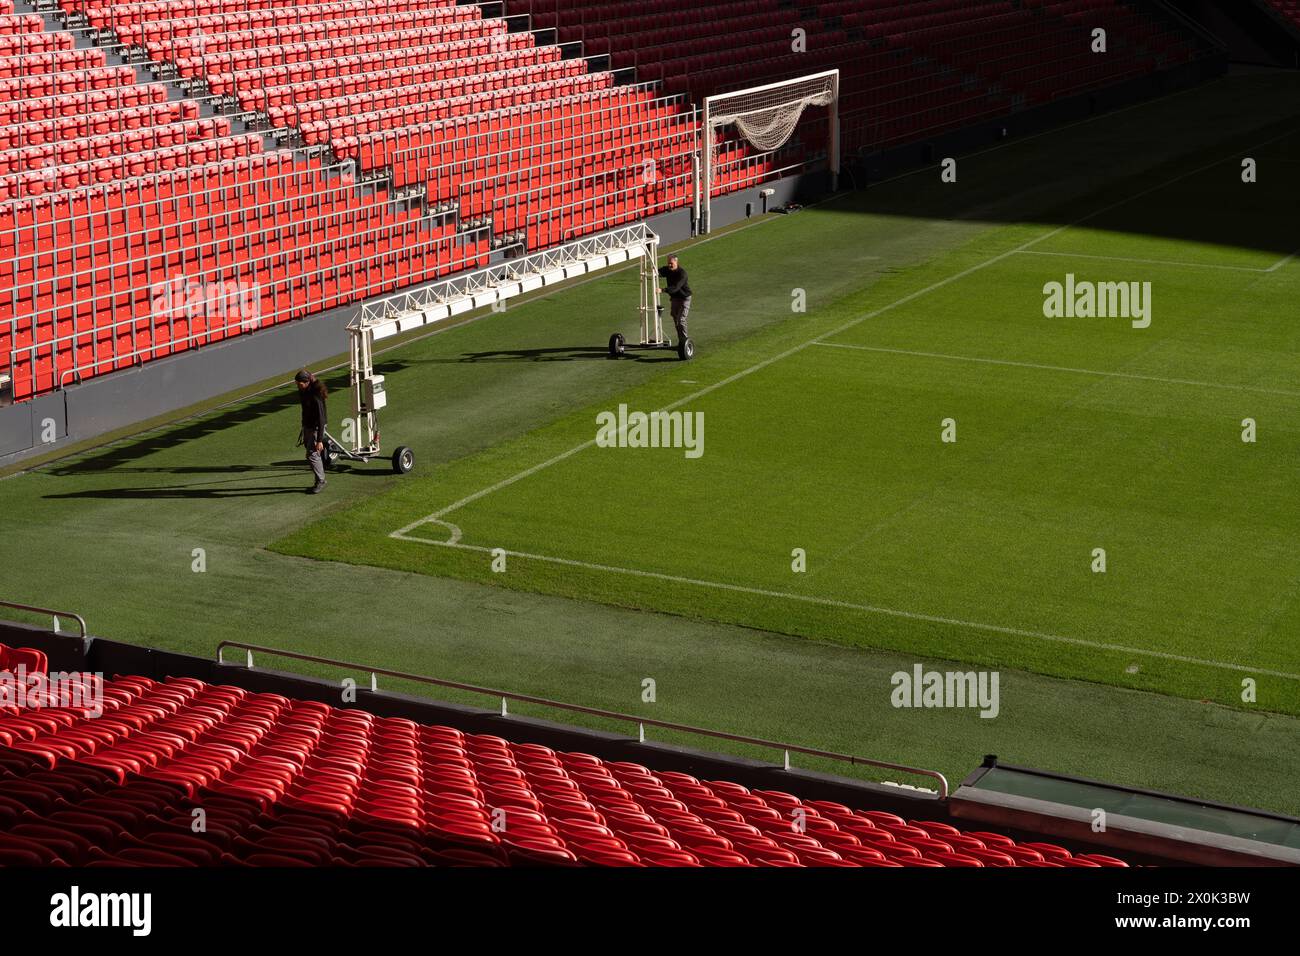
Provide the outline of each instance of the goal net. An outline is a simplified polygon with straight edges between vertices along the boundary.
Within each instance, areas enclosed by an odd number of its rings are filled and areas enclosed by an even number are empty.
[[[710,202],[717,174],[716,131],[732,125],[744,142],[763,152],[775,151],[789,141],[808,107],[829,107],[830,131],[828,156],[833,188],[839,172],[839,142],[838,119],[839,71],[835,69],[794,79],[707,97],[704,101],[701,131],[703,142],[699,217],[699,233],[708,232]]]

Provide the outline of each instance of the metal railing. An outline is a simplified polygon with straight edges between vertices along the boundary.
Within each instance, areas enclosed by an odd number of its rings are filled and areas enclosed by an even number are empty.
[[[225,648],[245,650],[247,669],[253,669],[253,653],[260,653],[370,674],[372,692],[378,693],[378,677],[382,676],[500,698],[501,703],[500,716],[509,717],[508,702],[526,703],[599,718],[638,725],[638,743],[646,743],[645,728],[651,727],[769,749],[783,751],[782,770],[791,771],[790,754],[795,753],[860,766],[891,770],[930,778],[937,782],[939,800],[946,800],[949,794],[949,786],[945,776],[938,771],[741,735],[584,706],[508,691],[326,658],[236,641],[222,641],[217,646],[216,661],[219,666],[238,667],[242,665],[226,663],[221,657]]]
[[[78,614],[72,612],[0,600],[0,607],[15,609],[33,613],[50,615],[53,619],[53,631],[57,634],[63,633],[60,628],[60,617],[69,618],[76,621],[80,630],[80,639],[85,641],[87,637],[87,626],[85,620]]]

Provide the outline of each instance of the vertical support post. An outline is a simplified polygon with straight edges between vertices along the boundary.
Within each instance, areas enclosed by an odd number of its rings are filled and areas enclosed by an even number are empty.
[[[837,68],[834,72],[832,79],[832,98],[829,106],[830,112],[829,148],[830,189],[835,192],[838,188],[838,183],[841,166],[841,157],[839,111],[839,86],[840,76]]]
[[[647,242],[641,260],[641,294],[640,298],[641,326],[641,344],[657,344],[664,341],[661,319],[659,313],[659,300],[657,258],[658,241],[656,236]]]
[[[364,404],[363,382],[372,375],[372,335],[363,313],[348,329],[351,347],[349,382],[352,391],[355,433],[352,450],[354,454],[374,451],[375,441],[372,413]]]
[[[701,230],[701,187],[700,178],[701,172],[700,168],[701,162],[698,148],[692,155],[692,187],[693,191],[692,200],[692,225],[693,235],[698,235]]]
[[[713,142],[711,120],[710,98],[704,98],[702,122],[699,128],[701,141],[700,156],[703,173],[702,194],[698,234],[708,234],[710,227],[710,216],[713,166]],[[697,174],[697,188],[699,188],[700,176]]]

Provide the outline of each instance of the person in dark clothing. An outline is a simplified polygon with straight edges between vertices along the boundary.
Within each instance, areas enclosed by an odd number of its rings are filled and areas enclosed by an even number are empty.
[[[315,478],[315,482],[308,492],[313,494],[320,493],[326,484],[323,458],[325,434],[328,420],[326,406],[327,390],[323,382],[308,370],[302,369],[295,376],[301,404],[302,442],[306,451],[307,460]]]
[[[688,338],[687,322],[691,306],[692,291],[689,285],[686,269],[680,267],[677,255],[670,255],[667,260],[667,265],[658,270],[659,277],[665,279],[666,285],[664,291],[670,298],[671,313],[679,342]]]

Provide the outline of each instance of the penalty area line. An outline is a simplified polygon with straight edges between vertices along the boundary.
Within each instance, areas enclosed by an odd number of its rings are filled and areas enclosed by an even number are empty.
[[[950,617],[768,589],[595,563],[561,557],[462,543],[460,527],[436,519],[422,519],[410,528],[431,522],[452,531],[452,539],[443,541],[395,532],[389,536],[415,543],[485,554],[499,553],[508,556],[585,570],[663,581],[670,583],[873,614],[924,623],[944,625],[983,632],[1152,658],[1237,672],[1245,672],[1300,682],[1300,675],[1234,663],[1192,657],[1165,652]]]
[[[1021,254],[1048,257],[1064,258],[1174,267],[1209,270],[1218,270],[1262,274],[1273,272],[1283,264],[1286,259],[1270,268],[1260,268],[1210,263],[1201,263],[1182,261],[1085,254],[1081,253],[1057,251],[1026,250]]]
[[[1229,390],[1290,397],[1300,397],[1300,391],[1268,388],[1236,384],[1169,378],[1132,373],[1099,370],[950,354],[853,344],[849,343],[817,342],[819,346],[838,349],[1001,366],[1141,381],[1163,384]]]

